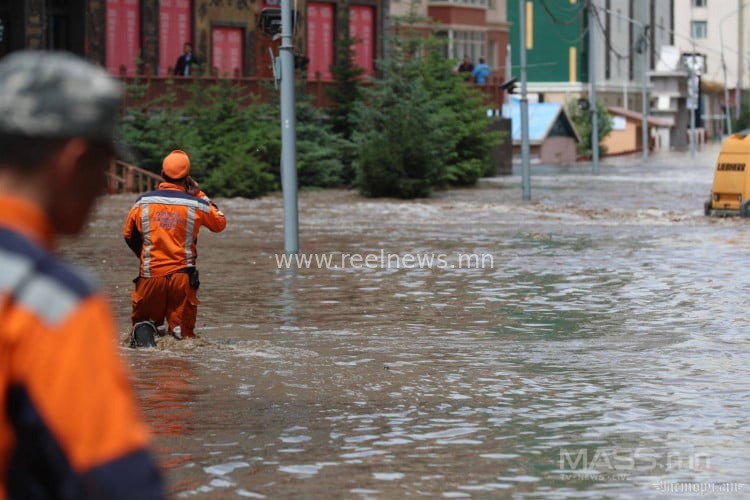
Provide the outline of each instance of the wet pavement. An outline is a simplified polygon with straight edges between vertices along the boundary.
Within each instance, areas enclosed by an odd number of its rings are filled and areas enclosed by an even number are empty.
[[[279,269],[275,254],[283,249],[281,197],[217,200],[230,221],[226,231],[216,236],[204,230],[199,237],[200,300],[197,341],[165,341],[158,350],[121,351],[131,367],[146,418],[155,431],[154,445],[172,493],[179,498],[391,498],[418,497],[671,498],[701,490],[709,497],[748,497],[747,473],[750,468],[750,346],[747,309],[750,274],[745,269],[750,246],[750,220],[704,217],[703,202],[709,196],[718,146],[711,143],[693,158],[687,153],[662,154],[647,161],[626,157],[603,160],[598,177],[586,163],[568,167],[532,166],[532,201],[521,202],[520,176],[482,180],[480,188],[443,191],[424,201],[372,200],[344,190],[305,191],[300,194],[300,241],[302,253],[332,255],[330,268]],[[133,196],[119,195],[104,199],[83,241],[64,244],[64,254],[95,269],[112,298],[121,332],[128,328],[129,294],[138,266],[119,233]],[[426,269],[404,261],[406,256],[444,256]],[[372,266],[359,265],[342,254],[375,255]],[[461,255],[486,256],[484,266],[461,263]],[[390,267],[381,265],[383,257],[393,254]]]

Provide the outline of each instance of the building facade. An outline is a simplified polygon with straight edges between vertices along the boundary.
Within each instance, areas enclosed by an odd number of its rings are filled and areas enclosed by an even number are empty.
[[[526,48],[528,91],[539,100],[565,102],[574,97],[588,94],[590,85],[589,64],[590,37],[594,37],[595,55],[594,61],[597,96],[607,105],[640,110],[644,66],[647,73],[655,68],[661,47],[672,43],[672,1],[626,0],[591,0],[592,9],[587,9],[588,2],[584,0],[523,0],[508,0],[508,19],[511,23],[511,56],[514,76],[520,76],[518,65],[520,58],[519,3],[523,4],[526,17]]]
[[[674,23],[675,37],[674,43],[682,53],[701,53],[705,59],[705,73],[701,76],[704,81],[714,81],[724,83],[724,63],[726,67],[726,82],[729,89],[746,87],[748,80],[746,73],[748,69],[746,50],[750,39],[746,30],[750,25],[750,4],[741,0],[673,0],[675,7],[675,19]]]
[[[506,16],[506,0],[429,0],[425,2],[415,2],[408,0],[389,0],[389,17],[392,25],[399,17],[406,17],[412,9],[417,16],[431,20],[431,24],[424,23],[424,31],[433,30],[446,42],[446,57],[460,60],[467,54],[475,65],[482,57],[492,69],[492,79],[503,80],[507,74],[506,65],[507,47],[510,29]]]
[[[271,77],[271,52],[278,53],[279,38],[274,36],[280,31],[280,0],[0,0],[0,57],[11,51],[24,48],[69,50],[105,67],[111,74],[130,76],[137,74],[163,76],[170,75],[185,42],[191,42],[206,74],[234,77]],[[303,1],[293,3],[298,10],[294,15],[294,45],[299,59],[307,61],[309,78],[332,79],[327,67],[334,62],[336,41],[350,34],[359,40],[354,47],[356,61],[370,73],[374,72],[375,60],[383,54],[384,48],[385,0],[353,0]]]
[[[698,66],[701,92],[697,120],[699,128],[704,129],[709,137],[717,137],[726,131],[726,114],[727,110],[739,116],[741,89],[746,88],[749,81],[746,73],[749,67],[746,52],[750,37],[747,31],[750,21],[750,3],[742,0],[673,0],[675,5],[675,45],[684,58],[690,58],[692,53],[699,62]]]

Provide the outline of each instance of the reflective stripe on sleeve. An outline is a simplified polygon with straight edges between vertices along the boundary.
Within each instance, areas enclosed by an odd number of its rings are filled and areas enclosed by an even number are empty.
[[[194,234],[195,224],[196,210],[194,206],[190,206],[188,209],[186,229],[186,238],[184,247],[186,255],[186,265],[191,267],[192,263],[192,245]]]
[[[143,277],[150,277],[151,247],[152,243],[151,239],[149,223],[149,203],[142,203],[142,211],[141,216],[144,242],[143,243],[144,248],[143,253]]]

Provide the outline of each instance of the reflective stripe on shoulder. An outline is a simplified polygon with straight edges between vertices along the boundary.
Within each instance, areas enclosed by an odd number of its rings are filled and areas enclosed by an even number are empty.
[[[29,309],[49,323],[58,323],[74,310],[79,301],[79,296],[55,280],[42,274],[34,274],[27,283],[22,286],[15,299],[16,303]]]
[[[26,276],[31,276],[33,263],[32,260],[27,257],[0,249],[0,292],[4,294],[12,291],[19,285]]]
[[[0,248],[0,292],[12,294],[14,303],[29,310],[48,323],[58,323],[74,310],[81,298],[93,293],[94,287],[80,276],[54,260],[51,256],[46,256],[37,261],[23,254],[14,253]]]
[[[210,207],[207,201],[196,198],[189,199],[180,197],[154,196],[146,196],[148,197],[143,197],[136,202],[136,206],[142,205],[155,204],[178,205],[188,207],[194,207],[206,212],[210,212]]]
[[[184,246],[186,254],[186,266],[193,266],[192,259],[192,244],[194,236],[196,212],[195,207],[189,207],[188,212],[187,218],[186,237]]]

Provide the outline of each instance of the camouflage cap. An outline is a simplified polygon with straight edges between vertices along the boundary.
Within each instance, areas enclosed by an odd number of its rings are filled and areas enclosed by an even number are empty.
[[[104,71],[81,58],[67,52],[24,50],[14,52],[0,60],[0,132],[36,137],[55,138],[79,137],[114,142],[115,131],[122,95],[121,85]]]

